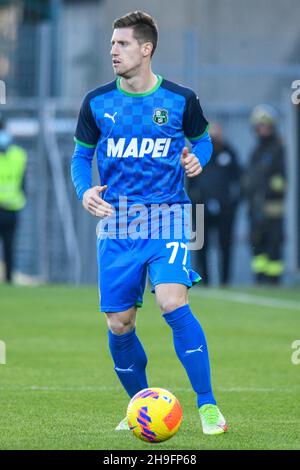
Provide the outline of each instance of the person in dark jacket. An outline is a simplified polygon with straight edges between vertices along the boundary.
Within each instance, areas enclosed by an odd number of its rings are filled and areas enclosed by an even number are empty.
[[[277,129],[277,114],[274,108],[268,105],[257,105],[251,115],[251,123],[257,136],[257,143],[249,159],[249,166],[245,174],[244,183],[245,192],[249,205],[250,239],[253,256],[252,261],[252,269],[258,283],[263,282],[276,284],[280,281],[284,267],[282,257],[284,202],[286,183],[284,163],[285,158],[283,145]]]
[[[233,227],[237,208],[241,198],[241,187],[240,183],[241,175],[241,169],[235,152],[231,146],[223,138],[221,126],[216,123],[211,125],[209,132],[213,143],[213,152],[211,160],[205,169],[205,178],[201,174],[188,182],[188,192],[193,205],[198,204],[204,204],[204,247],[196,252],[196,261],[204,283],[208,284],[210,280],[209,276],[208,261],[208,253],[211,242],[212,231],[216,231],[218,238],[218,243],[220,254],[220,279],[222,284],[225,285],[229,282],[230,278]],[[193,218],[195,215],[195,211],[193,207]]]

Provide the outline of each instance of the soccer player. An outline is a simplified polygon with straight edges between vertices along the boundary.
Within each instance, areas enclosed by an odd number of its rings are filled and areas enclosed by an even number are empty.
[[[211,156],[212,146],[207,130],[208,126],[196,94],[189,89],[171,82],[152,72],[151,60],[158,42],[158,31],[154,19],[144,12],[136,11],[128,14],[114,21],[111,43],[112,66],[117,79],[88,93],[83,102],[79,115],[75,136],[76,144],[71,165],[72,179],[79,199],[87,211],[101,220],[97,243],[99,271],[100,310],[105,313],[107,319],[109,348],[119,380],[130,397],[148,386],[146,374],[147,356],[136,332],[135,324],[137,307],[141,307],[147,272],[165,321],[172,328],[175,351],[185,370],[195,393],[204,434],[221,434],[227,430],[226,422],[216,403],[211,384],[209,359],[207,345],[203,330],[190,308],[188,301],[188,289],[202,278],[190,268],[190,259],[187,247],[188,239],[185,232],[179,240],[175,233],[178,226],[185,224],[183,215],[170,215],[169,224],[170,233],[167,237],[163,223],[159,221],[157,230],[141,229],[140,237],[130,236],[128,228],[136,219],[137,212],[132,209],[137,206],[145,221],[145,208],[176,204],[182,207],[190,202],[184,189],[184,174],[190,178],[199,174]],[[95,148],[101,186],[92,186],[91,167]],[[107,227],[112,218],[119,222],[115,237]],[[123,203],[125,198],[129,208],[128,219],[124,219]],[[128,429],[127,421],[123,418],[116,430]],[[192,154],[185,145],[185,136],[192,144]]]

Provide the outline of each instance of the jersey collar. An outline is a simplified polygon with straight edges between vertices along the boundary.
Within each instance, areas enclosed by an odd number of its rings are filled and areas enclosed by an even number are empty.
[[[157,82],[154,86],[153,88],[146,92],[142,93],[131,93],[121,88],[120,82],[121,78],[122,77],[117,77],[116,82],[117,89],[122,93],[126,95],[126,96],[137,97],[144,97],[149,95],[155,92],[160,86],[163,80],[163,79],[160,75],[156,75],[157,77]]]

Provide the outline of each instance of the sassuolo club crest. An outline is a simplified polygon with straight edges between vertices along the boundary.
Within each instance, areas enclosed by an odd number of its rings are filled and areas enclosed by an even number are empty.
[[[168,111],[164,109],[155,109],[154,112],[153,116],[153,120],[156,124],[161,125],[166,124],[168,121]]]

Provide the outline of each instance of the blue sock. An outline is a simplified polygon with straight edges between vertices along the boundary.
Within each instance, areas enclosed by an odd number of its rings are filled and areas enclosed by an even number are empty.
[[[142,345],[139,340],[134,329],[134,330],[128,333],[120,335],[116,335],[109,331],[108,333],[110,350],[115,366],[115,370],[123,386],[130,397],[132,397],[142,389],[147,388],[148,386],[146,375],[147,356],[146,355]]]
[[[204,333],[200,324],[193,314],[188,304],[187,304],[169,313],[165,313],[163,316],[173,331],[173,337],[175,350],[177,355],[184,367],[186,371],[192,386],[197,395],[197,406],[199,407],[205,404],[216,404],[213,394],[211,384],[209,359],[206,341]]]

